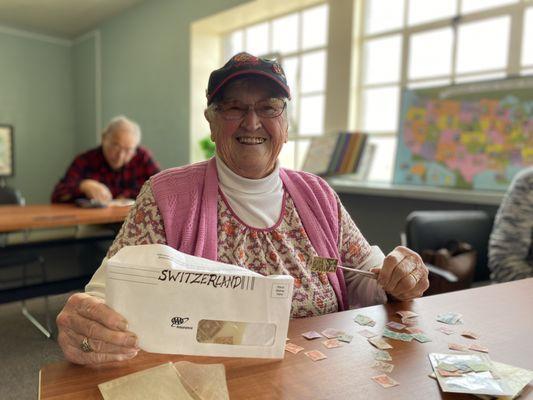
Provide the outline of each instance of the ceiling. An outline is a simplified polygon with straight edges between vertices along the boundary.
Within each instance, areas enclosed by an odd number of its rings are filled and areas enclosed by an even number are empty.
[[[89,31],[103,21],[122,12],[128,8],[146,0],[0,0],[0,25],[58,37],[66,39],[73,39]]]

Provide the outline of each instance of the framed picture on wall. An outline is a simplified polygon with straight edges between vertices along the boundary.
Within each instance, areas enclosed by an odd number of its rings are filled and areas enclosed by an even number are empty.
[[[14,172],[14,160],[13,127],[10,125],[6,125],[0,124],[0,177],[6,177],[13,176]]]

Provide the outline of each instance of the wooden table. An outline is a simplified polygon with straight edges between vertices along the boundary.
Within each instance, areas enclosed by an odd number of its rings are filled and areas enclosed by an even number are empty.
[[[174,356],[142,353],[129,362],[95,368],[77,366],[64,361],[44,366],[40,372],[40,399],[102,399],[96,384],[169,361],[186,360],[199,363],[224,363],[226,367],[227,381],[231,399],[438,399],[472,399],[467,395],[442,393],[436,381],[427,376],[431,371],[428,352],[449,352],[447,342],[472,343],[473,341],[455,334],[448,336],[434,329],[441,326],[447,326],[457,331],[465,329],[472,330],[481,336],[478,342],[490,348],[490,359],[523,368],[533,369],[533,357],[532,334],[533,278],[526,280],[428,297],[409,302],[370,307],[311,318],[291,321],[288,335],[291,341],[302,346],[307,350],[318,349],[329,357],[314,363],[302,353],[294,355],[287,352],[283,360]],[[395,367],[390,376],[400,382],[400,386],[384,389],[369,378],[381,373],[372,369],[374,348],[356,331],[364,329],[353,321],[353,317],[359,313],[369,316],[377,322],[375,327],[369,329],[377,332],[382,331],[385,323],[391,320],[400,320],[393,314],[399,310],[411,310],[419,313],[419,325],[434,341],[423,344],[415,341],[408,343],[387,339],[395,347],[390,351]],[[325,349],[320,340],[308,341],[299,335],[308,330],[320,331],[329,327],[341,329],[355,336],[353,341],[341,348]],[[465,324],[456,326],[444,325],[434,320],[437,314],[450,311],[463,313]],[[533,385],[529,384],[520,399],[533,399]]]
[[[84,209],[71,204],[48,204],[46,205],[36,205],[18,206],[14,205],[4,206],[0,206],[0,232],[10,232],[19,230],[32,229],[65,227],[78,225],[93,224],[101,224],[123,222],[131,207],[113,207]]]
[[[87,268],[88,258],[84,257],[85,264],[78,262],[78,254],[83,251],[83,246],[88,249],[106,246],[112,239],[113,233],[109,229],[106,233],[83,238],[47,238],[11,245],[1,249],[0,257],[9,257],[14,254],[18,258],[17,254],[37,254],[45,260],[44,267],[46,269],[48,278],[36,283],[24,283],[23,279],[19,280],[21,285],[3,286],[0,290],[0,303],[65,292],[82,288],[93,274],[102,259],[94,260],[94,268]],[[84,209],[71,204],[50,204],[46,205],[29,205],[25,206],[9,205],[0,205],[0,233],[5,233],[50,228],[57,228],[86,225],[122,223],[128,214],[131,207],[116,207]],[[61,259],[72,257],[68,265],[64,262],[58,262],[58,253]]]

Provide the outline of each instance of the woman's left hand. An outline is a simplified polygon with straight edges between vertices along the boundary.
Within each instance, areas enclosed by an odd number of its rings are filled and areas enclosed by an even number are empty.
[[[403,246],[398,246],[385,257],[382,268],[373,268],[372,272],[379,274],[377,280],[387,293],[399,300],[407,300],[420,297],[429,286],[428,271],[421,258],[417,253]]]

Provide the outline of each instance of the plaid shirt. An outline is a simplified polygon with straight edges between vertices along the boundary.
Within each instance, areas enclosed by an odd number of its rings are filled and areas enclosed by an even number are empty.
[[[68,203],[85,196],[79,189],[80,182],[85,179],[93,179],[107,186],[111,192],[114,198],[120,197],[135,199],[145,181],[151,176],[159,172],[161,167],[154,161],[148,150],[141,147],[138,147],[135,155],[130,162],[118,170],[113,170],[106,161],[101,146],[88,151],[77,156],[71,164],[65,175],[54,188],[51,199],[52,203]]]

